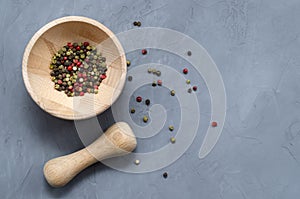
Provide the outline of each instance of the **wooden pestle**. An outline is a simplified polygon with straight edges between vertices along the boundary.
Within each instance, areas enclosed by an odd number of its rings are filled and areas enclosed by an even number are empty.
[[[76,152],[67,155],[52,159],[47,162],[44,167],[44,175],[47,181],[51,186],[56,187],[61,187],[65,185],[75,177],[79,173],[86,168],[95,163],[101,160],[113,157],[120,156],[127,154],[131,152],[135,149],[137,143],[134,135],[131,129],[127,123],[123,122],[118,122],[110,127],[106,132],[95,141],[91,144],[85,148]]]

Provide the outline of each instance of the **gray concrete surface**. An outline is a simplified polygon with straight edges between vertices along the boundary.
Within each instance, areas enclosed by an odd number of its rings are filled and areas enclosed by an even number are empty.
[[[45,198],[159,198],[254,199],[288,199],[299,198],[300,190],[300,60],[299,52],[300,32],[300,2],[296,0],[197,0],[175,1],[168,0],[120,1],[78,1],[1,0],[0,5],[0,89],[1,93],[0,136],[0,198],[22,198],[26,199]],[[26,92],[21,75],[21,62],[24,49],[27,43],[36,31],[51,20],[68,15],[80,15],[90,17],[99,21],[116,33],[131,29],[133,20],[140,20],[144,27],[150,26],[170,28],[187,34],[205,47],[218,66],[225,84],[228,100],[227,116],[224,131],[217,145],[209,156],[202,160],[198,158],[199,149],[209,122],[209,97],[199,73],[192,75],[191,79],[199,82],[202,92],[197,93],[201,108],[201,124],[197,137],[191,146],[181,158],[173,164],[161,170],[144,174],[130,174],[117,171],[100,164],[95,165],[83,172],[65,188],[55,189],[48,186],[42,175],[42,168],[45,161],[57,156],[67,154],[83,147],[72,121],[66,121],[55,118],[42,111],[32,100]],[[152,50],[153,56],[141,57],[137,51],[127,55],[135,63],[130,67],[150,61],[154,61],[180,68],[179,64],[172,63],[172,59],[162,57],[159,51]],[[161,143],[152,138],[139,144],[138,151],[150,151],[160,146]],[[108,110],[99,117],[100,122],[107,125],[113,122]],[[166,171],[170,174],[166,180],[161,174]],[[141,88],[140,92],[149,92],[149,89]],[[172,114],[170,119],[176,122],[179,117],[172,118]]]

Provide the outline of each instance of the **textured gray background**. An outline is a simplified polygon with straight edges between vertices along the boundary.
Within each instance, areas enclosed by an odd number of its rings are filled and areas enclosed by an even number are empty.
[[[300,60],[299,52],[300,18],[300,2],[296,0],[223,0],[158,1],[153,0],[137,1],[79,1],[0,0],[0,87],[1,93],[0,138],[0,198],[158,198],[187,198],[226,199],[245,198],[266,199],[299,198],[300,190]],[[228,99],[227,119],[223,133],[217,145],[209,156],[202,160],[197,157],[204,133],[209,121],[209,107],[208,95],[205,91],[197,93],[200,105],[204,111],[198,135],[191,147],[178,161],[163,170],[139,175],[122,173],[98,164],[86,170],[67,186],[61,189],[53,189],[43,180],[42,169],[44,162],[54,157],[80,149],[82,145],[75,130],[74,123],[70,121],[64,121],[53,117],[44,112],[34,103],[26,92],[21,75],[21,60],[25,46],[35,32],[49,21],[67,15],[81,15],[93,18],[101,22],[116,33],[131,29],[133,20],[141,20],[144,26],[153,26],[170,28],[184,33],[195,39],[206,48],[218,66],[224,80]],[[150,141],[138,146],[143,151],[151,151],[153,146]],[[111,118],[108,112],[98,118],[104,123],[111,123]],[[145,63],[143,59],[135,58],[139,53],[129,55],[137,63]],[[168,59],[161,58],[157,55],[158,63],[171,64]],[[164,171],[169,171],[169,178],[164,180],[161,176]]]

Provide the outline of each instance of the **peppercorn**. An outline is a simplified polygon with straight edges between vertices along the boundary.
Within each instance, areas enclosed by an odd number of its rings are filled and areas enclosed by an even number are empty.
[[[135,26],[137,26],[138,22],[136,21],[134,21],[133,24]]]
[[[188,56],[191,56],[192,54],[191,50],[190,52],[189,50],[187,53]]]
[[[157,85],[160,86],[162,85],[162,80],[157,80]]]
[[[141,26],[141,22],[139,20],[137,23],[138,28],[139,27]]]
[[[211,123],[212,128],[213,127],[217,127],[217,121],[216,123],[215,121]]]
[[[150,104],[150,100],[148,99],[147,100],[146,98],[145,103],[148,107]]]
[[[188,73],[188,69],[186,68],[184,68],[183,71],[184,74],[187,74]]]
[[[132,76],[128,76],[128,81],[132,81],[133,77],[132,79]]]
[[[188,93],[191,93],[192,91],[192,89],[190,87],[188,90]]]
[[[168,173],[166,172],[165,173],[164,171],[163,176],[165,179],[168,177]]]
[[[139,102],[143,101],[142,100],[142,97],[138,96],[137,98],[136,96],[136,101]]]
[[[62,47],[53,57],[49,66],[50,70],[51,79],[55,84],[54,86],[56,90],[65,92],[67,96],[82,96],[86,92],[98,93],[98,87],[102,80],[106,78],[106,74],[107,68],[105,63],[106,59],[105,57],[101,57],[101,53],[97,52],[97,48],[90,46],[88,42],[80,43],[72,43],[68,42],[67,45]],[[91,63],[89,60],[90,57],[97,58]],[[84,67],[81,68],[83,60],[87,62],[84,63]],[[77,81],[81,84],[76,85]],[[102,79],[98,78],[101,76]],[[96,85],[96,87],[93,86]]]
[[[173,145],[176,141],[177,140],[173,137],[171,137],[170,140]]]
[[[170,125],[169,128],[170,131],[173,131],[174,130],[174,126]]]
[[[131,64],[131,63],[128,59],[126,62],[128,68]]]
[[[147,123],[148,119],[147,115],[146,117],[145,115],[143,118],[144,123]]]
[[[175,96],[175,91],[173,90],[171,90],[170,94],[172,95],[170,96]]]
[[[142,49],[141,53],[144,55],[148,54],[147,53],[147,50],[146,49]]]
[[[140,159],[139,161],[138,159],[133,162],[137,165],[141,164],[140,163]]]
[[[148,68],[147,72],[148,70],[148,73],[152,73],[153,69],[152,71],[152,68]]]
[[[158,76],[162,75],[161,74],[161,73],[158,69],[158,72],[157,70],[155,74]]]
[[[156,81],[153,81],[152,86],[155,87],[156,87]]]
[[[185,81],[187,82],[185,83],[190,84],[190,80],[189,79]]]
[[[197,91],[197,86],[193,86],[193,90],[196,91]]]
[[[135,113],[135,109],[133,107],[130,111],[132,114]]]

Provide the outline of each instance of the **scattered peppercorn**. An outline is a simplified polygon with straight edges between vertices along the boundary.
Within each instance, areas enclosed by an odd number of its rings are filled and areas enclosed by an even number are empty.
[[[144,123],[147,123],[148,119],[147,115],[146,117],[145,115],[143,118]]]
[[[128,68],[131,64],[131,63],[128,59],[126,62]]]
[[[138,24],[137,20],[136,22],[135,20],[133,23],[134,26],[137,26]]]
[[[191,50],[190,52],[189,50],[187,53],[188,56],[191,56],[192,54]]]
[[[135,113],[135,109],[133,107],[130,111],[132,114]]]
[[[170,96],[175,96],[175,91],[173,90],[171,90],[170,94],[172,95]]]
[[[216,123],[215,121],[211,123],[212,128],[213,127],[217,127],[217,121]]]
[[[141,53],[144,55],[148,54],[147,53],[147,50],[146,49],[142,49]]]
[[[168,173],[166,172],[165,173],[164,171],[163,176],[165,179],[168,177]]]
[[[193,91],[197,91],[197,86],[193,86]]]
[[[150,100],[148,99],[147,100],[146,98],[145,103],[148,107],[150,104]]]
[[[136,96],[136,101],[139,102],[143,101],[142,100],[142,97],[138,96],[137,98]]]
[[[169,128],[170,131],[173,131],[174,130],[174,126],[170,125]]]
[[[140,163],[140,160],[137,159],[133,162],[137,165],[141,164]]]
[[[188,93],[191,93],[192,92],[192,88],[189,88],[188,91]]]
[[[176,138],[172,137],[171,136],[170,141],[173,145],[176,141]]]
[[[152,73],[152,68],[148,68],[147,72],[148,70],[148,73]]]
[[[139,20],[137,23],[138,28],[139,27],[141,26],[141,22]]]
[[[161,86],[162,84],[162,80],[157,80],[157,85]]]
[[[156,87],[157,83],[156,85],[156,81],[153,81],[152,86],[155,87]]]
[[[186,81],[187,84],[190,84],[191,81],[188,79]]]
[[[132,81],[133,77],[132,79],[132,76],[128,76],[127,80],[128,78],[128,81]]]
[[[158,76],[161,76],[161,71],[157,70],[155,74]]]
[[[186,68],[184,68],[183,71],[184,74],[187,74],[188,73],[188,69]]]

